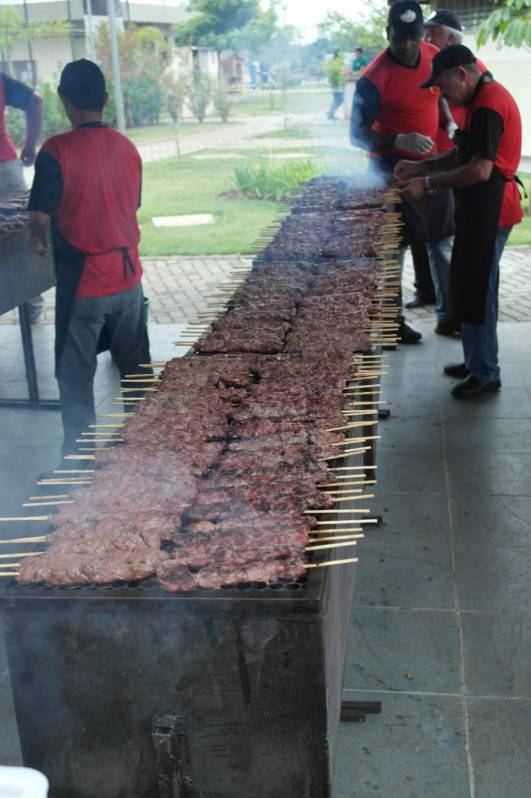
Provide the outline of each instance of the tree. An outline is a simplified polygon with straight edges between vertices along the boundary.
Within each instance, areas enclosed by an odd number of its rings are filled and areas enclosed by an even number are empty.
[[[220,68],[220,54],[225,49],[233,49],[236,34],[244,28],[257,14],[259,10],[259,0],[189,0],[187,9],[191,16],[186,22],[175,24],[174,29],[175,43],[179,46],[199,46],[212,47],[218,55],[218,64]]]
[[[124,86],[124,100],[127,125],[132,126],[156,123],[163,108],[165,100],[165,94],[163,84],[165,73],[171,61],[171,48],[161,31],[153,26],[138,27],[133,25],[128,25],[123,32],[118,35],[118,46],[122,78]],[[106,24],[100,24],[96,40],[96,52],[98,61],[109,83],[112,82],[112,60],[108,28]]]
[[[69,24],[65,21],[45,21],[26,23],[17,9],[12,7],[0,8],[0,53],[2,60],[7,66],[8,73],[12,73],[11,55],[14,44],[18,41],[26,41],[37,38],[60,38],[69,34]]]
[[[520,47],[524,45],[531,46],[531,3],[527,0],[493,0],[501,6],[492,12],[480,28],[477,40],[479,46],[486,44],[489,39],[497,40],[506,45]]]
[[[328,12],[318,27],[319,37],[327,40],[330,51],[352,52],[357,46],[375,53],[386,45],[385,30],[387,23],[387,5],[371,0],[366,0],[367,16],[358,22],[338,12]]]

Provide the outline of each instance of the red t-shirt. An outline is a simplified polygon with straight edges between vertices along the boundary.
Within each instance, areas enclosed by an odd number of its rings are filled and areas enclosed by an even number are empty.
[[[421,89],[421,84],[431,76],[431,62],[438,51],[436,47],[423,40],[420,45],[420,55],[418,64],[414,67],[405,66],[394,59],[388,50],[381,52],[361,73],[360,79],[365,78],[375,86],[379,93],[380,105],[378,116],[372,124],[372,130],[381,134],[418,133],[430,137],[436,142],[439,119],[438,103],[440,92],[436,86],[429,90]],[[404,157],[421,159],[429,157],[432,153],[422,156],[396,149],[390,154]]]
[[[522,211],[519,190],[514,178],[521,160],[522,130],[521,118],[518,107],[513,97],[498,81],[486,81],[481,83],[471,103],[465,107],[465,129],[471,134],[474,126],[474,113],[486,110],[494,112],[501,120],[501,134],[494,152],[489,151],[488,141],[484,152],[477,148],[475,153],[493,160],[495,165],[506,180],[501,210],[498,223],[498,227],[507,227],[519,223],[522,219]]]
[[[98,125],[88,125],[51,138],[43,146],[42,150],[58,162],[62,181],[62,191],[55,215],[61,235],[77,249],[86,254],[85,264],[76,297],[95,297],[109,295],[133,288],[140,281],[142,272],[138,251],[140,233],[136,217],[141,187],[142,166],[140,155],[130,140],[113,129]]]
[[[454,143],[448,135],[446,130],[447,124],[446,120],[440,119],[440,123],[443,127],[439,127],[437,136],[436,147],[438,153],[444,153],[454,148]],[[466,114],[464,106],[458,106],[449,104],[449,109],[456,125],[459,129],[463,129]],[[477,58],[477,65],[481,73],[487,72],[488,70],[484,62]]]

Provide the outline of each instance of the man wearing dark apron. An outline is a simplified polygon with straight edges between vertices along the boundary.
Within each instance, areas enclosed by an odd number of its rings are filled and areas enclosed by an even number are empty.
[[[455,149],[438,159],[431,159],[419,164],[407,161],[399,163],[395,170],[396,179],[404,182],[404,195],[417,199],[430,192],[453,187],[456,195],[456,234],[450,273],[450,300],[462,326],[464,363],[445,367],[447,376],[466,379],[454,387],[452,394],[457,399],[473,399],[494,394],[501,388],[497,335],[499,261],[513,225],[521,221],[522,213],[516,175],[521,155],[521,120],[517,105],[507,90],[487,73],[482,74],[471,51],[462,45],[454,45],[438,53],[433,61],[431,78],[423,84],[424,89],[438,85],[444,96],[452,103],[463,105],[466,109],[464,130],[457,134]]]
[[[57,275],[55,362],[60,394],[64,434],[63,455],[77,452],[76,439],[95,419],[93,381],[97,365],[97,352],[108,347],[122,375],[136,372],[138,364],[150,361],[141,282],[142,271],[138,251],[140,236],[136,213],[140,198],[142,165],[139,154],[129,139],[102,124],[102,111],[108,99],[103,73],[93,62],[82,59],[67,65],[63,70],[58,91],[73,130],[46,140],[38,156],[30,201],[30,247],[39,254],[45,254],[48,244],[48,234],[51,228]],[[107,346],[100,346],[104,336]]]
[[[387,34],[390,46],[378,55],[361,74],[356,86],[351,119],[351,140],[354,146],[360,146],[370,151],[370,163],[373,170],[388,176],[401,158],[410,157],[420,161],[428,157],[433,151],[439,125],[439,91],[423,92],[419,85],[431,75],[431,61],[438,51],[434,46],[422,40],[424,26],[421,6],[414,0],[398,0],[389,10]],[[415,258],[428,252],[430,268],[437,297],[437,313],[439,322],[445,321],[448,276],[454,228],[454,206],[451,192],[447,191],[418,200],[406,200],[400,207],[404,224],[401,259],[403,265],[406,246],[411,246]],[[402,298],[400,292],[398,317],[399,335],[403,343],[417,343],[422,335],[406,325],[402,310]]]

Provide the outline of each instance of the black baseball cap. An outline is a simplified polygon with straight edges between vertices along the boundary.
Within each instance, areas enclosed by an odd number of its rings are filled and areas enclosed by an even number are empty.
[[[429,88],[434,85],[436,79],[444,72],[455,67],[471,65],[478,61],[472,51],[467,47],[458,43],[457,45],[452,45],[438,52],[433,59],[432,64],[432,73],[430,78],[421,85],[421,88]]]
[[[444,9],[438,9],[434,15],[424,23],[426,27],[445,26],[454,30],[461,31],[463,30],[462,26],[458,17],[453,11]]]
[[[424,23],[422,10],[420,4],[414,0],[399,0],[390,7],[388,15],[388,24],[394,31],[399,38],[405,38],[409,36],[422,36],[424,29]]]
[[[77,110],[100,110],[105,104],[106,85],[104,76],[100,68],[92,61],[85,59],[80,59],[67,64],[62,71],[58,91],[61,95],[68,99]]]

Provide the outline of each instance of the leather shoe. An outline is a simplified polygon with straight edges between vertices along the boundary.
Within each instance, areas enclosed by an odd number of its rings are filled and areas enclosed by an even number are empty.
[[[501,387],[501,383],[499,380],[493,381],[487,381],[470,374],[467,379],[455,386],[451,392],[452,396],[457,399],[476,399],[495,394]]]
[[[469,370],[466,366],[464,362],[460,364],[451,364],[444,367],[444,374],[448,376],[456,378],[463,379],[467,378],[470,374]]]
[[[436,300],[435,296],[429,297],[424,297],[418,294],[415,294],[410,301],[406,303],[405,307],[408,309],[412,309],[424,306],[425,305],[432,305],[436,304]]]
[[[415,344],[419,342],[422,338],[422,334],[414,330],[408,325],[404,322],[399,325],[397,334],[401,343],[406,344]]]
[[[435,328],[435,333],[442,336],[455,337],[453,336],[461,335],[461,327],[459,323],[453,320],[449,319],[445,319],[438,322]]]

